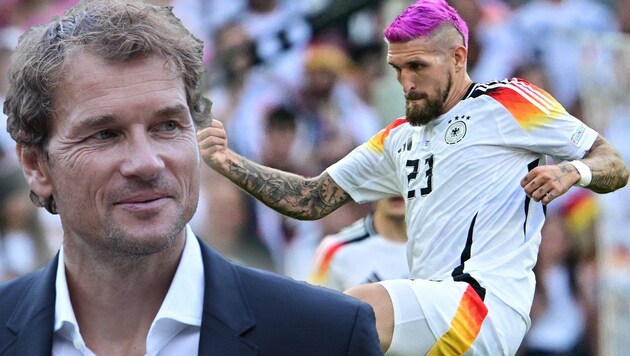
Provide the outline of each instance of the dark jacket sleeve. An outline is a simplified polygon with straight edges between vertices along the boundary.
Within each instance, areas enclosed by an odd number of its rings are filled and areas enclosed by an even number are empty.
[[[383,355],[383,353],[379,351],[380,347],[378,336],[375,326],[375,317],[372,309],[369,305],[361,303],[357,311],[354,329],[352,333],[347,355],[354,355],[358,356],[367,355]]]

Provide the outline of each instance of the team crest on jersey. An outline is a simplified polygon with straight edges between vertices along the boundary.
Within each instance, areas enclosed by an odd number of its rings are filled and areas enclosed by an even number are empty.
[[[460,121],[457,115],[456,121],[449,125],[446,131],[445,136],[445,140],[447,144],[454,144],[460,142],[465,136],[467,132],[467,126],[464,121]]]

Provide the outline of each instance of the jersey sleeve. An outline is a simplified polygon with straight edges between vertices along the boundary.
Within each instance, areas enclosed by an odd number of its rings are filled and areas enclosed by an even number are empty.
[[[522,79],[514,79],[496,83],[486,93],[495,100],[507,111],[508,115],[498,115],[497,123],[505,144],[509,146],[516,147],[559,158],[563,160],[580,159],[591,147],[597,137],[598,133],[567,112],[561,104],[545,91]]]
[[[404,119],[398,119],[372,137],[369,141],[359,146],[339,161],[328,168],[327,172],[338,185],[352,197],[355,202],[362,203],[400,194],[400,190],[395,165],[389,154],[391,143],[388,141],[392,132],[408,122]]]

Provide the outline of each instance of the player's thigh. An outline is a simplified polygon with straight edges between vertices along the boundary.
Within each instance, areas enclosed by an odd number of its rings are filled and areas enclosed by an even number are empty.
[[[519,314],[489,293],[482,299],[469,284],[462,282],[445,281],[441,282],[421,280],[395,280],[379,282],[387,289],[392,301],[394,318],[394,328],[391,342],[387,355],[513,355],[518,347],[526,330],[526,324]]]

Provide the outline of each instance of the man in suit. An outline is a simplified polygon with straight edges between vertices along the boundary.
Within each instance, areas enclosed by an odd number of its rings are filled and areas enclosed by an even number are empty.
[[[195,237],[188,224],[196,209],[199,196],[200,157],[195,131],[209,122],[210,103],[200,95],[199,84],[204,65],[201,60],[202,46],[166,8],[153,6],[136,0],[84,1],[48,25],[34,28],[23,36],[10,65],[10,89],[3,109],[8,117],[8,130],[17,143],[17,153],[34,203],[60,216],[64,232],[63,246],[48,267],[0,286],[0,355],[368,355],[380,353],[371,307],[347,296],[230,263]]]

